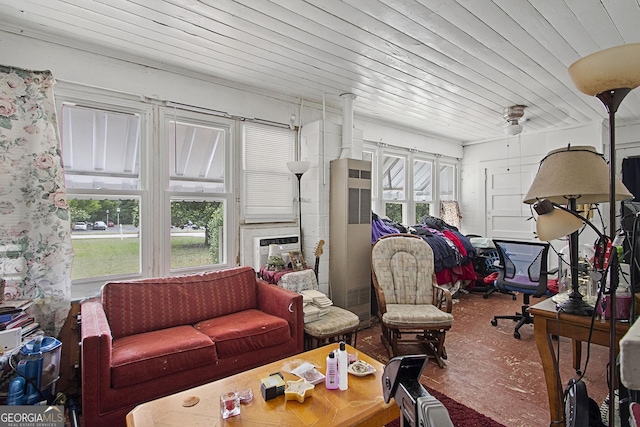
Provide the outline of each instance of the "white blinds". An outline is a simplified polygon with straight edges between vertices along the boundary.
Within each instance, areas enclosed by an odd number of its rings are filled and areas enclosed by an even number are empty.
[[[243,202],[243,215],[246,222],[282,222],[295,220],[294,200],[297,183],[295,176],[289,171],[285,163],[294,160],[295,138],[296,133],[290,129],[254,123],[247,122],[243,124]]]

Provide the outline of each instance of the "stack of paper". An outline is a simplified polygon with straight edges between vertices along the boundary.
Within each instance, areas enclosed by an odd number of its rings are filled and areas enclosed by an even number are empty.
[[[332,305],[332,301],[319,291],[313,290],[305,290],[300,293],[303,295],[303,301],[304,323],[312,322],[320,319],[329,312],[329,307]]]
[[[331,306],[333,304],[331,300],[326,296],[322,293],[316,290],[304,290],[302,292],[303,296],[311,297],[313,301],[313,304],[319,307],[323,308]]]

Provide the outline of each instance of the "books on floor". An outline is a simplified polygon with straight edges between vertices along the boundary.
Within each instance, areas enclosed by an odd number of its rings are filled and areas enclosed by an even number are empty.
[[[24,311],[23,313],[5,324],[5,329],[11,329],[19,327],[24,327],[34,322],[35,318]]]
[[[25,310],[33,304],[33,300],[4,300],[0,302],[0,315],[5,314],[10,314],[20,312]]]

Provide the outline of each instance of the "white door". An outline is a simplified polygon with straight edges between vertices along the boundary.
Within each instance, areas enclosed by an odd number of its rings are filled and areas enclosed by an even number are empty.
[[[531,206],[523,203],[524,198],[538,169],[538,163],[526,165],[491,167],[485,168],[486,202],[487,209],[486,228],[488,237],[521,240],[533,240],[535,236],[535,222],[532,218]]]

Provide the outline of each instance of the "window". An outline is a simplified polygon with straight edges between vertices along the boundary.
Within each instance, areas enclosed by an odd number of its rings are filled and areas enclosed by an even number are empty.
[[[427,215],[439,216],[439,205],[441,200],[457,200],[457,160],[419,152],[415,150],[408,150],[390,146],[386,144],[365,143],[363,154],[363,159],[372,161],[372,201],[373,211],[394,221],[404,224],[416,224]]]
[[[167,119],[167,132],[169,143],[170,190],[184,192],[211,192],[220,193],[225,191],[225,143],[228,139],[228,126],[208,126],[200,124],[179,122],[175,120]]]
[[[231,197],[228,174],[232,121],[177,109],[163,109],[168,155],[169,190],[166,198],[170,204],[170,268],[172,272],[186,270],[191,270],[213,265],[225,265],[227,261],[227,211]]]
[[[224,264],[226,259],[224,218],[225,214],[225,201],[185,200],[178,200],[174,198],[171,203],[171,214],[172,224],[180,224],[171,226],[171,269],[174,270],[216,264]]]
[[[71,215],[72,240],[75,256],[72,271],[72,280],[78,284],[97,277],[139,275],[142,269],[141,260],[140,227],[139,216],[141,195],[140,160],[141,127],[144,120],[144,111],[130,111],[125,107],[99,105],[95,107],[85,107],[70,103],[61,103],[61,134],[66,183]]]
[[[289,128],[246,122],[242,126],[243,156],[243,215],[246,222],[277,222],[294,221],[296,217],[293,207],[295,177],[286,166],[287,162],[294,160],[294,153],[296,133]]]
[[[416,224],[424,217],[430,214],[433,201],[433,177],[432,173],[433,167],[433,162],[425,160],[413,160],[413,191],[414,211],[415,215],[414,217]]]
[[[98,198],[79,196],[69,196],[68,202],[70,206],[72,226],[72,242],[75,255],[72,270],[72,281],[90,279],[98,277],[138,275],[141,271],[141,257],[139,213],[139,198],[122,198],[116,199]]]
[[[384,155],[383,160],[383,172],[382,176],[383,188],[383,196],[384,200],[405,200],[405,159],[401,157],[389,155]]]
[[[441,163],[439,167],[440,172],[439,177],[439,196],[440,200],[456,200],[456,180],[455,165]]]
[[[386,154],[383,157],[382,180],[382,190],[385,216],[394,221],[401,223],[407,223],[405,182],[406,160],[404,157]]]
[[[227,267],[235,246],[228,229],[234,225],[231,144],[236,122],[213,115],[162,106],[154,101],[143,103],[137,97],[95,89],[78,88],[63,83],[57,93],[66,184],[72,219],[72,239],[75,255],[72,271],[72,299],[94,296],[105,281],[149,277],[163,277],[175,272],[185,273]]]

